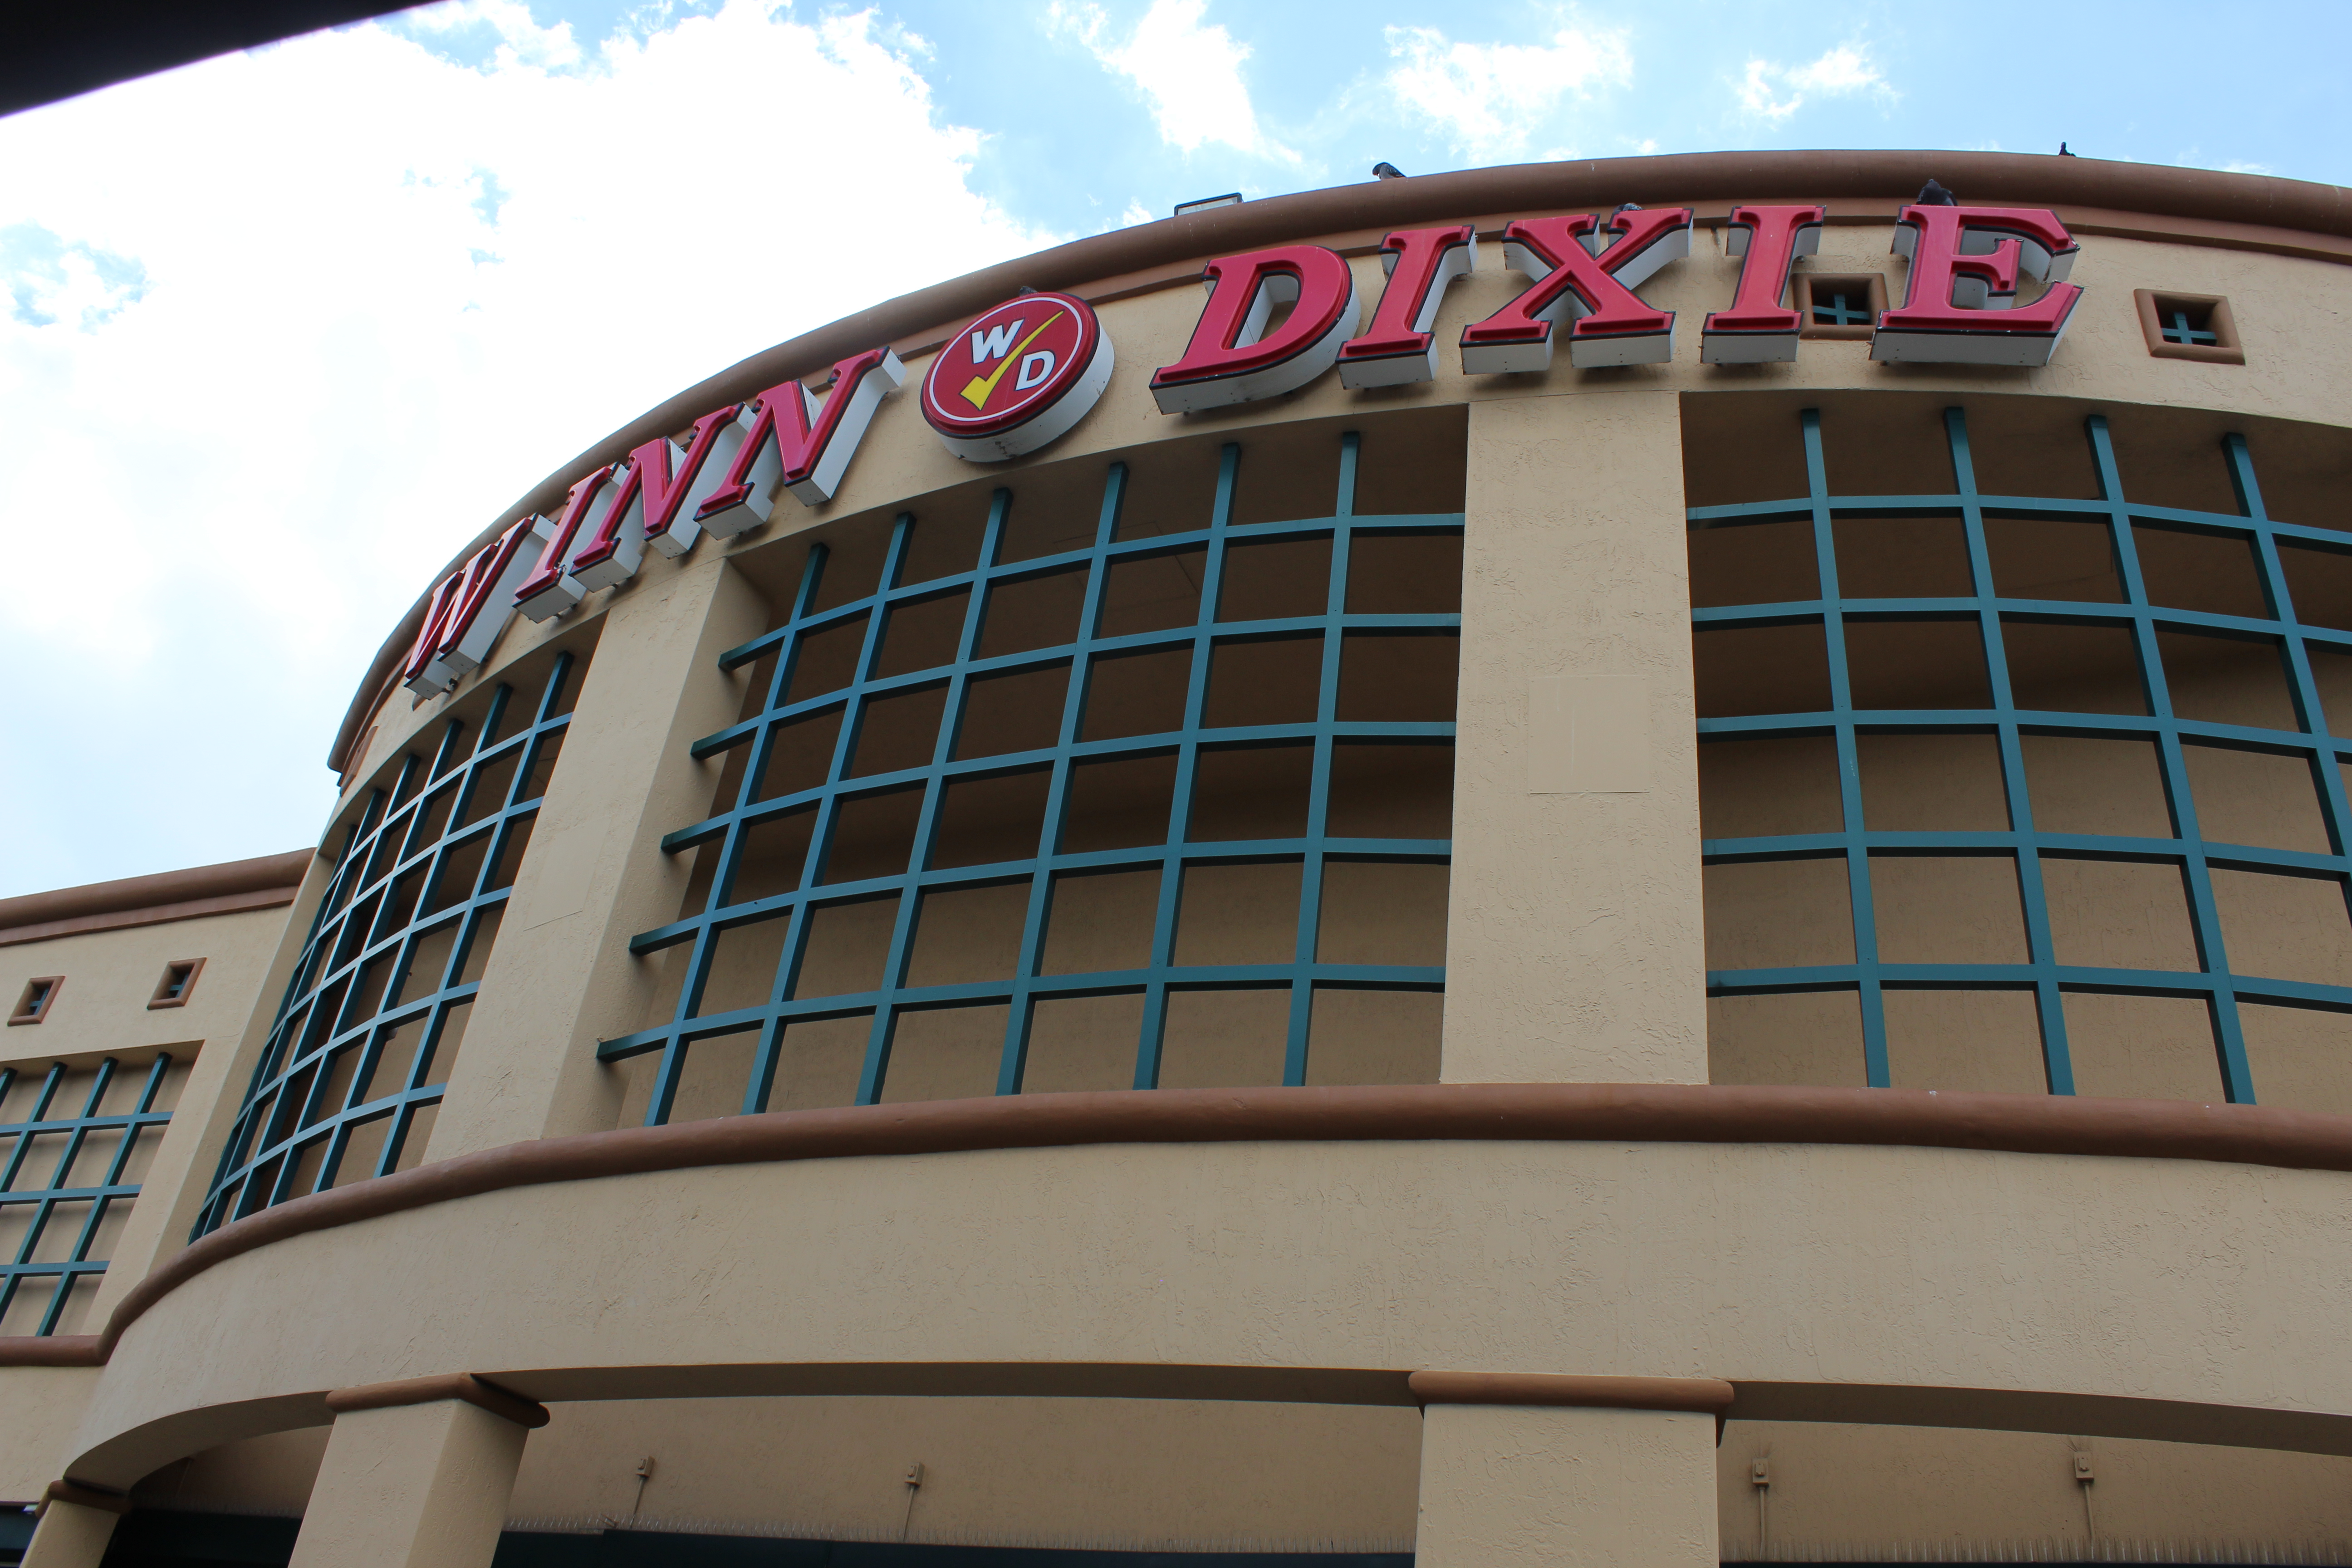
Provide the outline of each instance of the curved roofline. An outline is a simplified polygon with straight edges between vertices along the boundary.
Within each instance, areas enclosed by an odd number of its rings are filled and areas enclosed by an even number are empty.
[[[394,664],[415,637],[431,587],[516,520],[554,506],[580,477],[621,458],[641,442],[684,428],[701,415],[789,379],[805,378],[857,352],[972,315],[1026,288],[1057,289],[1291,238],[1479,215],[1622,202],[1905,197],[1933,177],[1973,197],[1982,192],[2004,203],[2093,207],[2352,238],[2352,189],[2269,176],[2052,155],[1942,151],[1775,151],[1699,153],[1508,165],[1332,187],[1222,206],[1078,239],[904,294],[771,347],[679,393],[578,454],[508,507],[432,578],[381,648],[353,696],[327,761],[341,771]]]
[[[117,929],[292,902],[314,854],[307,847],[279,854],[20,895],[0,900],[0,946],[98,930]]]

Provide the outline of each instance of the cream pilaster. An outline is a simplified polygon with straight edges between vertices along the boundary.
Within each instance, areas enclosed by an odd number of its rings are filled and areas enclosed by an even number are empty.
[[[1704,1082],[1707,1077],[1693,691],[1678,400],[1674,393],[1629,391],[1475,402],[1469,412],[1464,613],[1443,1080]]]
[[[51,1487],[23,1562],[26,1568],[99,1568],[124,1505],[118,1500],[95,1494],[81,1501],[61,1492],[82,1492],[83,1489],[59,1485]]]
[[[460,1398],[346,1411],[338,1414],[290,1561],[290,1568],[488,1568],[495,1552],[527,1435],[525,1426]]]
[[[529,1139],[611,1129],[620,1109],[617,1075],[593,1058],[597,1042],[637,1028],[652,988],[650,966],[627,952],[632,936],[676,918],[692,860],[662,854],[660,837],[707,815],[719,764],[690,758],[690,742],[735,720],[744,679],[719,671],[719,655],[763,630],[768,609],[756,590],[713,551],[675,572],[654,566],[609,608],[551,780],[434,1131],[427,1158],[438,1160]]]
[[[1713,1415],[1699,1412],[1546,1405],[1431,1403],[1424,1410],[1415,1557],[1418,1568],[1535,1568],[1572,1562],[1580,1568],[1716,1568],[1718,1540]]]

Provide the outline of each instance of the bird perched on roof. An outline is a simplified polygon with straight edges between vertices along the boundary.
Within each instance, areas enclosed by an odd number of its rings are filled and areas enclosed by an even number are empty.
[[[1958,205],[1955,195],[1931,176],[1916,197],[1914,205],[1951,206]]]
[[[1375,164],[1372,171],[1376,178],[1381,180],[1395,179],[1408,177],[1391,163],[1384,161]]]
[[[2063,140],[2057,155],[2063,157],[2072,157],[2076,155],[2072,153],[2066,142]]]

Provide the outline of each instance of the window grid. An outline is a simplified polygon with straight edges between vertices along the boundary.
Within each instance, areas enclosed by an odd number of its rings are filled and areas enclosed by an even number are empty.
[[[1842,326],[1868,324],[1875,314],[1866,308],[1866,299],[1863,304],[1849,306],[1849,294],[1842,289],[1829,294],[1827,304],[1823,303],[1817,292],[1813,308],[1814,321],[1827,324]]]
[[[35,1334],[53,1335],[78,1280],[101,1276],[110,1261],[88,1257],[111,1204],[136,1199],[141,1185],[122,1179],[142,1136],[168,1123],[171,1114],[152,1109],[173,1059],[167,1054],[156,1055],[131,1111],[121,1114],[99,1114],[120,1067],[116,1058],[101,1059],[79,1113],[52,1114],[68,1069],[61,1061],[47,1069],[26,1120],[1,1124],[0,1206],[31,1206],[33,1211],[13,1258],[0,1264],[0,1320],[5,1320],[19,1294],[45,1280],[55,1281]],[[114,1131],[120,1138],[99,1182],[71,1184],[89,1135]],[[50,1225],[71,1218],[60,1209],[85,1208],[72,1245],[64,1258],[34,1261]],[[64,1140],[44,1185],[22,1187],[37,1139],[55,1137]],[[0,1104],[5,1104],[20,1076],[16,1068],[0,1068]]]
[[[193,1233],[197,1236],[270,1205],[332,1186],[355,1134],[380,1119],[387,1123],[370,1176],[397,1170],[417,1117],[443,1099],[448,1062],[439,1047],[451,1021],[477,994],[479,982],[464,980],[471,951],[510,896],[513,866],[542,799],[523,795],[571,722],[562,702],[575,659],[558,654],[522,729],[499,738],[516,690],[501,682],[491,693],[476,748],[463,719],[447,720],[429,761],[414,751],[403,761],[391,790],[377,788],[351,828]],[[414,1048],[390,1088],[376,1087],[394,1036],[421,1020]],[[436,973],[410,976],[421,945],[445,932],[455,932]],[[509,763],[512,767],[494,804],[476,800],[478,788]],[[348,1076],[338,1084],[338,1058],[355,1053]],[[463,881],[444,889],[445,869]]]
[[[2179,344],[2215,344],[2220,340],[2216,332],[2199,329],[2193,325],[2188,311],[2177,309],[2169,312],[2169,323],[2161,329],[2161,335],[2168,342]]]
[[[1344,435],[1332,515],[1239,526],[1230,521],[1242,450],[1224,446],[1206,528],[1123,542],[1117,537],[1128,469],[1110,465],[1091,545],[1014,563],[1000,561],[1013,495],[994,492],[976,568],[916,584],[900,583],[915,519],[902,512],[893,526],[877,593],[821,611],[813,609],[826,560],[824,546],[813,546],[787,623],[721,656],[730,671],[777,651],[761,712],[695,743],[698,760],[752,746],[732,807],[664,838],[671,854],[717,841],[720,856],[704,910],[635,938],[633,953],[692,944],[673,1019],[599,1047],[605,1062],[660,1053],[646,1122],[667,1121],[693,1043],[756,1028],[761,1036],[741,1104],[746,1115],[766,1110],[788,1024],[873,1014],[856,1103],[874,1104],[883,1092],[898,1017],[919,1007],[1007,1003],[1010,1011],[995,1092],[1020,1092],[1036,1000],[1139,993],[1145,998],[1133,1087],[1156,1088],[1171,991],[1282,988],[1290,991],[1284,1082],[1303,1084],[1316,987],[1443,991],[1444,966],[1323,963],[1316,958],[1323,866],[1333,859],[1449,865],[1451,840],[1328,837],[1328,808],[1335,744],[1352,741],[1452,744],[1451,721],[1340,721],[1336,711],[1343,635],[1354,631],[1458,633],[1459,614],[1349,614],[1345,607],[1350,543],[1357,535],[1459,531],[1462,513],[1354,515],[1359,435]],[[1303,866],[1294,957],[1289,963],[1178,966],[1173,960],[1184,867],[1279,861]],[[1297,838],[1186,841],[1200,752],[1302,741],[1314,745],[1307,831]],[[1148,968],[1073,974],[1040,973],[1057,872],[1158,869],[1160,877]],[[1030,885],[1015,974],[1003,980],[910,986],[906,981],[923,894],[1024,880]],[[1174,753],[1178,763],[1166,843],[1134,848],[1059,853],[1074,765],[1093,759]],[[1208,728],[1204,712],[1213,646],[1302,633],[1323,637],[1318,716],[1310,722]],[[988,865],[929,868],[949,783],[1028,771],[1051,767],[1038,856]],[[1095,658],[1181,647],[1192,651],[1182,730],[1087,742],[1078,738]],[[1217,620],[1228,543],[1325,537],[1333,542],[1326,603],[1321,616],[1246,621]],[[954,761],[968,686],[974,679],[1064,666],[1071,669],[1055,746],[1045,749]],[[814,908],[899,895],[879,990],[794,999]],[[1206,547],[1197,616],[1191,626],[1108,637],[1097,635],[1113,564]],[[912,785],[924,790],[908,870],[854,882],[822,883],[843,802]],[[1090,572],[1074,642],[976,658],[992,590],[1075,568]],[[862,720],[874,700],[944,683],[948,691],[929,763],[887,773],[850,776]],[[765,1005],[698,1016],[722,932],[781,915],[789,921],[773,985]],[[891,608],[970,589],[953,665],[885,677],[876,674]],[[813,805],[817,811],[797,888],[751,902],[730,901],[749,833]],[[837,709],[845,713],[823,784],[763,801],[755,798],[784,725]],[[805,638],[865,616],[864,638],[849,685],[795,701],[784,700]]]
[[[1845,964],[1709,972],[1711,995],[1835,989],[1858,990],[1868,1084],[1889,1085],[1883,989],[2031,989],[2036,999],[2050,1091],[2075,1092],[2060,996],[2065,990],[2202,998],[2209,1006],[2229,1100],[2250,1104],[2255,1097],[2237,1009],[2237,998],[2352,1012],[2352,987],[2237,974],[2230,968],[2211,880],[2214,868],[2325,875],[2343,888],[2352,870],[2346,846],[2352,813],[2337,760],[2352,755],[2352,742],[2329,735],[2307,647],[2352,653],[2352,633],[2297,621],[2278,550],[2279,540],[2344,551],[2344,533],[2269,520],[2244,437],[2231,434],[2221,445],[2241,509],[2234,516],[2126,501],[2105,417],[2085,420],[2099,500],[1985,496],[1977,491],[1963,409],[1945,412],[1957,494],[1832,497],[1827,489],[1818,410],[1801,414],[1808,493],[1804,499],[1689,509],[1691,526],[1810,518],[1822,597],[1816,600],[1693,610],[1696,628],[1822,622],[1833,709],[1826,712],[1699,719],[1700,736],[1834,735],[1843,831],[1705,841],[1707,864],[1843,856],[1848,868],[1855,961]],[[2025,964],[1885,963],[1878,958],[1870,877],[1870,852],[2015,855],[2029,957]],[[2040,865],[2044,852],[2164,864],[2184,870],[2200,971],[2160,971],[2058,965]],[[2011,824],[2007,832],[1865,831],[1856,731],[1871,730],[1995,733]],[[2020,736],[2034,732],[2153,740],[2177,837],[2155,838],[2036,832]],[[1857,710],[1852,702],[1843,621],[1923,616],[1973,617],[1982,637],[1992,708]],[[2311,764],[2331,853],[2207,843],[2199,832],[2183,740],[2299,756]],[[2013,703],[2002,636],[2003,615],[2044,622],[2130,629],[2148,715],[2020,710]],[[2174,712],[2158,649],[2158,633],[2177,628],[2274,643],[2282,651],[2298,731],[2181,719]],[[1951,516],[1962,519],[1974,595],[1852,600],[1840,595],[1832,523],[1836,517]],[[2104,521],[2125,598],[2117,605],[1997,597],[1982,521],[1988,510],[2002,516]],[[2255,618],[2156,606],[2148,599],[2131,529],[2134,520],[2220,531],[2252,542],[2268,618]]]

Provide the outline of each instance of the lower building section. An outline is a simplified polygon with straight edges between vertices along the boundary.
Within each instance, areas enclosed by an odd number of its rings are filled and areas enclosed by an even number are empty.
[[[717,1535],[1141,1551],[1411,1552],[1422,1419],[1412,1407],[1140,1399],[824,1396],[819,1397],[592,1401],[550,1405],[550,1424],[529,1435],[506,1515],[509,1529],[565,1533],[633,1528]],[[327,1448],[329,1428],[310,1428],[221,1446],[159,1471],[131,1493],[142,1508],[300,1515]]]
[[[2307,1563],[2352,1563],[2352,1458],[2137,1439],[1929,1427],[1728,1420],[1698,1412],[1479,1405],[1399,1406],[1138,1399],[866,1396],[594,1401],[551,1405],[549,1425],[528,1433],[459,1402],[346,1413],[338,1423],[222,1445],[162,1468],[137,1486],[98,1563],[112,1568],[398,1561],[363,1549],[418,1509],[472,1516],[497,1568],[635,1568],[683,1563],[806,1568],[1402,1568],[1583,1560],[1626,1563],[1973,1562]],[[495,1483],[511,1459],[472,1452],[485,1443],[520,1447],[510,1495],[499,1504]],[[0,1564],[29,1539],[31,1515],[0,1519]]]

